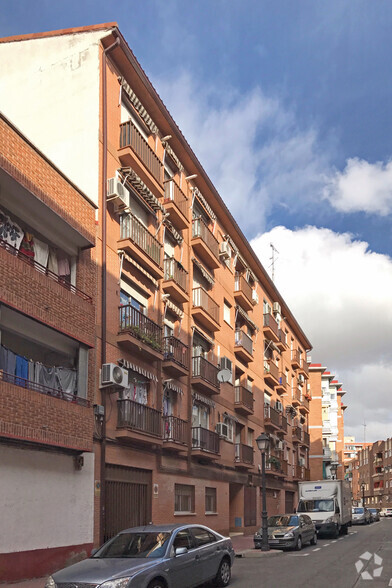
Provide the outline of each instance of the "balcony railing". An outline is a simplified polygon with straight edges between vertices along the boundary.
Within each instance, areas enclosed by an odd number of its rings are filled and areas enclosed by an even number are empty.
[[[283,345],[287,345],[287,336],[285,332],[281,329],[278,329],[278,332],[279,342],[283,344]]]
[[[299,366],[301,365],[301,355],[298,349],[292,349],[291,352],[291,362]]]
[[[131,121],[128,121],[120,125],[120,148],[130,147],[144,164],[155,179],[160,183],[162,183],[162,171],[163,167],[161,162],[142,135]]]
[[[279,329],[278,324],[272,314],[266,312],[263,316],[263,323],[264,327],[267,327],[271,329],[278,338],[279,335]]]
[[[166,181],[164,185],[165,189],[165,202],[174,202],[177,207],[186,218],[188,218],[188,209],[187,211],[188,204],[188,200],[186,196],[174,180]]]
[[[192,376],[197,378],[201,378],[218,389],[219,389],[220,385],[217,376],[219,369],[218,367],[208,361],[204,358],[200,356],[193,356],[192,359]]]
[[[237,292],[242,291],[249,301],[252,301],[252,289],[249,283],[244,277],[244,276],[237,273],[235,276],[235,287],[234,291]]]
[[[283,474],[287,475],[287,471],[288,467],[287,461],[282,458],[282,456],[276,456],[272,455],[266,458],[266,471],[268,472],[269,471]]]
[[[241,329],[237,329],[235,332],[235,345],[237,346],[241,346],[251,355],[253,355],[253,341],[251,337],[244,331]]]
[[[301,360],[301,369],[305,374],[309,375],[309,365],[306,360],[302,359]]]
[[[282,387],[286,388],[287,384],[287,379],[286,374],[282,373],[284,372],[279,372],[279,383]]]
[[[188,273],[180,263],[172,257],[170,258],[164,258],[164,281],[172,280],[187,293],[188,286],[187,288],[188,281]]]
[[[254,406],[254,402],[253,393],[246,388],[242,386],[235,386],[235,404],[237,405],[241,404],[250,410],[253,411]]]
[[[305,397],[306,396],[302,394],[302,398],[301,399],[303,407],[309,411],[310,408],[309,403],[309,399]]]
[[[253,447],[239,443],[235,443],[235,461],[251,465],[253,465],[254,461],[254,452]]]
[[[117,428],[128,428],[150,434],[158,437],[162,437],[162,415],[161,411],[152,408],[129,399],[117,400],[118,412]]]
[[[280,426],[282,430],[282,431],[287,432],[287,418],[282,414],[284,413],[280,413]]]
[[[190,356],[189,351],[189,347],[173,336],[169,336],[163,338],[163,345],[164,359],[174,361],[184,367],[189,369],[189,360]]]
[[[212,233],[209,228],[205,221],[200,217],[192,220],[192,237],[195,238],[200,237],[214,255],[219,259],[219,245],[218,241]]]
[[[11,254],[32,267],[40,273],[46,275],[50,279],[56,282],[64,288],[90,303],[92,303],[92,298],[76,287],[64,279],[64,277],[56,274],[30,257],[14,247],[10,245],[4,240],[0,239],[0,247],[11,253]]]
[[[305,445],[310,446],[310,436],[308,432],[307,431],[303,431],[303,438],[302,440]]]
[[[129,332],[136,337],[156,350],[161,351],[162,349],[162,329],[161,327],[138,310],[129,305],[119,306],[119,328],[120,332]]]
[[[265,421],[267,420],[278,427],[280,427],[280,413],[269,405],[265,405],[264,408],[264,415]]]
[[[163,419],[163,439],[168,442],[174,442],[183,444],[187,444],[187,422],[177,417],[171,416],[164,416]]]
[[[279,369],[277,365],[272,361],[268,360],[264,360],[264,374],[270,374],[275,380],[279,381]]]
[[[301,391],[298,386],[294,386],[293,388],[292,386],[292,400],[297,402],[300,403],[301,403],[302,395]]]
[[[219,452],[219,435],[213,431],[204,428],[199,426],[200,427],[192,427],[192,449],[201,449],[208,452],[216,454],[220,453]]]
[[[193,306],[203,308],[207,313],[211,317],[219,324],[219,306],[209,295],[203,287],[193,288]]]
[[[137,218],[131,214],[125,214],[120,217],[120,239],[129,239],[134,243],[159,266],[161,266],[161,256],[162,246],[159,242]]]
[[[293,438],[298,439],[296,440],[302,441],[303,439],[303,432],[301,428],[302,427],[296,426],[292,428],[292,434]]]

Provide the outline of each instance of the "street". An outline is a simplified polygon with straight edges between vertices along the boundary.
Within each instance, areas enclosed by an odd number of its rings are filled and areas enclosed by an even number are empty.
[[[276,588],[284,586],[288,588],[349,588],[367,586],[373,588],[392,586],[392,519],[383,519],[368,526],[354,526],[350,528],[349,534],[336,540],[325,538],[319,539],[317,546],[305,546],[301,552],[282,552],[278,557],[252,557],[236,558],[233,568],[231,587],[251,587]],[[370,560],[368,555],[361,559],[367,551],[371,556]],[[378,578],[376,569],[381,567],[380,573]],[[358,569],[363,565],[358,573],[356,567],[356,561]],[[360,576],[365,572],[365,580]],[[383,559],[381,564],[377,556]],[[376,562],[373,558],[376,553]]]

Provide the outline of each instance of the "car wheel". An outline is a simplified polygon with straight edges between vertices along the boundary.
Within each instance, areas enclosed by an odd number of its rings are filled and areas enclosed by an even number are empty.
[[[312,545],[316,545],[317,543],[317,533],[315,532],[313,537],[310,541],[311,546]]]
[[[148,588],[166,588],[166,584],[161,581],[162,580],[157,579],[156,580],[152,580],[148,585]]]
[[[230,581],[231,577],[231,566],[229,561],[226,557],[221,562],[215,580],[215,585],[220,587],[224,587],[228,585]]]
[[[300,551],[302,548],[302,540],[301,536],[298,536],[297,541],[295,546],[295,550]]]

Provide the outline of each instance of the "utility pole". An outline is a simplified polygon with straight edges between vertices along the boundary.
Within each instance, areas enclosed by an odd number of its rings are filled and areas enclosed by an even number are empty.
[[[274,283],[275,273],[275,253],[279,253],[278,251],[273,244],[274,243],[270,243],[271,251],[271,255],[270,260],[271,258],[271,263],[270,267],[272,267],[272,273],[271,278],[272,276],[272,280]]]

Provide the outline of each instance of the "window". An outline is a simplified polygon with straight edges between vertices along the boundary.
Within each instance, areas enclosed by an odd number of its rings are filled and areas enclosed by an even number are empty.
[[[205,512],[208,513],[216,513],[217,511],[217,501],[216,488],[209,487],[205,487]]]
[[[216,536],[211,533],[205,529],[196,527],[191,529],[194,536],[196,543],[196,547],[200,547],[211,543],[216,542]]]
[[[226,437],[228,441],[233,441],[233,422],[232,418],[229,417],[231,416],[224,416],[223,421],[227,426],[228,434],[227,432],[227,437]]]
[[[180,513],[194,513],[195,497],[195,487],[190,485],[179,484],[175,484],[175,512]]]
[[[189,530],[185,529],[186,530],[180,530],[176,535],[173,544],[174,549],[186,547],[188,549],[190,549],[194,547],[194,540],[193,538],[190,534]]]
[[[253,442],[254,432],[252,429],[248,428],[247,433],[247,444],[250,448],[251,447],[253,446]]]
[[[231,305],[229,305],[225,300],[224,303],[224,321],[230,325],[231,325]]]
[[[194,401],[192,409],[192,427],[202,427],[208,430],[209,426],[209,413],[210,411],[208,406],[198,402]]]

